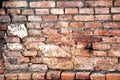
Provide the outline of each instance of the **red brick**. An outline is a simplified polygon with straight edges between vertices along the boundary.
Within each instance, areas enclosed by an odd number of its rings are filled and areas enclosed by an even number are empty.
[[[68,28],[69,26],[68,25],[69,23],[64,21],[60,21],[60,23],[59,21],[55,27],[58,28]]]
[[[112,7],[111,9],[111,13],[120,13],[120,7]]]
[[[52,35],[50,34],[54,35],[52,34],[57,34],[57,30],[51,29],[43,29],[42,32],[43,35]]]
[[[70,24],[70,28],[83,28],[84,27],[82,22],[71,22]]]
[[[101,28],[102,24],[99,22],[89,22],[85,23],[86,28]]]
[[[120,28],[119,24],[120,26],[120,22],[106,22],[105,24],[104,22],[104,27],[107,28]]]
[[[100,6],[99,7],[107,6],[105,7],[112,6],[112,0],[107,0],[105,1],[87,1],[85,2],[87,5],[88,6],[92,7],[90,6],[94,7]]]
[[[7,26],[5,25],[0,25],[0,30],[7,30]]]
[[[27,7],[28,6],[27,1],[4,1],[3,3],[3,7]]]
[[[102,21],[112,20],[111,17],[111,15],[95,15],[95,20]]]
[[[0,22],[10,22],[11,21],[9,16],[0,16]]]
[[[34,14],[34,10],[30,9],[26,9],[22,11],[22,15],[23,14],[27,15]]]
[[[118,37],[106,37],[102,38],[103,43],[104,42],[111,43],[115,43],[120,42],[120,38]]]
[[[37,16],[33,15],[35,16],[28,16],[28,21],[42,21],[41,16]]]
[[[120,30],[110,30],[109,32],[110,36],[120,36]]]
[[[59,18],[61,20],[72,20],[72,15],[60,15]]]
[[[12,21],[15,22],[23,22],[27,21],[27,20],[26,16],[18,15],[11,15],[13,16]]]
[[[28,35],[31,36],[37,35],[41,35],[41,30],[37,29],[29,29],[28,31]]]
[[[57,21],[57,16],[42,16],[44,22],[45,21]]]
[[[64,2],[62,1],[58,1],[57,3],[57,7],[83,7],[83,3],[80,1],[68,1]]]
[[[94,35],[100,36],[104,36],[109,35],[109,32],[106,30],[95,30],[94,33]]]
[[[64,14],[64,10],[59,8],[53,8],[55,9],[51,9],[51,13],[54,14]]]
[[[17,72],[16,74],[14,73],[7,73],[6,75],[5,73],[5,78],[8,80],[17,80],[18,79],[17,76]]]
[[[113,20],[119,21],[120,19],[120,14],[117,14],[113,15]]]
[[[91,36],[92,34],[93,33],[89,30],[77,30],[79,31],[73,30],[73,36]]]
[[[79,80],[89,80],[90,78],[90,72],[77,72],[76,75],[76,79]]]
[[[27,23],[27,28],[40,28],[40,23],[30,22],[32,23]]]
[[[65,14],[78,14],[78,8],[66,8],[65,10]]]
[[[64,28],[61,28],[61,32],[59,32],[63,35],[71,35],[72,31],[72,30]]]
[[[110,44],[100,43],[93,43],[93,49],[98,50],[109,50],[110,48]]]
[[[54,27],[54,23],[50,23],[46,22],[45,23],[41,23],[41,28],[53,28]]]
[[[62,72],[61,76],[61,80],[74,80],[75,74],[74,72]]]
[[[95,14],[109,14],[109,8],[95,8]]]
[[[116,6],[120,6],[120,0],[115,0],[114,5]]]
[[[33,73],[32,75],[32,79],[35,80],[45,80],[45,73]]]
[[[18,9],[8,9],[7,12],[7,14],[20,14],[20,10]]]
[[[11,42],[15,43],[19,43],[20,42],[20,38],[16,37],[8,37],[5,39],[7,43]]]
[[[0,9],[0,15],[5,15],[5,10],[4,9]]]
[[[80,8],[79,11],[80,14],[94,14],[93,8]]]
[[[74,38],[74,41],[77,42],[100,42],[101,40],[101,38],[95,37],[78,37]]]
[[[49,9],[37,9],[35,10],[37,15],[42,15],[49,14]]]
[[[36,36],[32,37],[26,37],[21,40],[24,42],[34,42],[45,41],[45,37],[39,36]]]
[[[71,49],[72,55],[77,56],[84,56],[85,57],[90,56],[90,54],[89,50],[76,49],[73,50],[72,51]]]
[[[105,78],[105,74],[99,73],[94,73],[90,75],[91,80],[107,80]]]
[[[23,56],[36,56],[37,55],[37,51],[25,51],[21,54],[23,54]]]
[[[61,71],[48,71],[46,77],[47,80],[53,80],[54,79],[55,80],[59,80],[60,78]]]
[[[40,2],[36,1],[37,2],[34,1],[32,2],[30,2],[30,7],[36,8],[34,7],[40,8],[44,8],[55,7],[55,1],[38,1]]]
[[[98,57],[102,57],[107,56],[107,52],[103,51],[93,51],[93,55]]]
[[[118,73],[109,73],[107,74],[106,75],[106,80],[119,80],[120,78],[120,74]]]
[[[18,73],[18,80],[31,80],[31,73]]]
[[[92,15],[75,15],[74,18],[74,20],[79,21],[94,21],[94,16]]]
[[[77,42],[76,48],[79,49],[83,49],[87,48],[88,44],[87,43],[83,43]]]

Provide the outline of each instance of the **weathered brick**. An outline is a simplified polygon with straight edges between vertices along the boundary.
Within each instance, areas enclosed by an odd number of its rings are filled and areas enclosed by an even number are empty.
[[[11,20],[9,16],[0,16],[0,22],[10,22]]]
[[[31,80],[31,73],[18,73],[18,80]]]
[[[41,16],[37,16],[33,15],[35,16],[28,16],[28,21],[42,21]]]
[[[65,1],[67,2],[58,1],[57,3],[57,7],[83,7],[83,3],[80,1]]]
[[[61,79],[60,78],[61,71],[48,71],[46,77],[46,79],[51,80],[52,79],[57,80]]]
[[[1,74],[0,76],[0,80],[5,80],[4,75]]]
[[[3,74],[4,72],[3,66],[1,67],[0,68],[0,74]]]
[[[70,28],[83,28],[84,27],[82,22],[71,22],[70,24]]]
[[[12,15],[13,19],[12,17],[12,22],[23,22],[27,21],[27,20],[26,16],[20,15]]]
[[[78,30],[73,30],[73,36],[80,36],[78,37],[85,36],[89,36],[93,35],[91,31],[89,30],[80,30],[76,31]]]
[[[109,32],[110,36],[120,36],[120,30],[110,30]]]
[[[88,44],[87,43],[83,43],[78,42],[77,41],[76,48],[80,49],[84,49],[88,47]]]
[[[46,22],[45,23],[41,23],[41,28],[53,28],[54,27],[54,23],[50,23]]]
[[[32,22],[30,23],[26,23],[27,27],[28,28],[32,28],[37,29],[38,28],[39,30],[40,26],[40,23]]]
[[[20,9],[7,9],[7,14],[20,14]]]
[[[31,63],[42,63],[42,58],[40,57],[31,57]]]
[[[90,76],[91,80],[107,80],[105,78],[105,74],[99,73],[92,73]]]
[[[36,56],[37,55],[37,51],[24,51],[22,54],[25,56]]]
[[[102,24],[99,22],[89,22],[85,23],[86,28],[101,28]]]
[[[45,37],[37,36],[33,37],[26,37],[21,40],[24,42],[34,42],[45,41]]]
[[[21,50],[23,49],[23,45],[19,43],[7,43],[7,48],[10,50],[16,51]]]
[[[95,37],[75,37],[74,40],[76,42],[100,42],[101,40],[101,38]]]
[[[94,16],[92,15],[75,15],[74,18],[74,20],[79,21],[94,21]]]
[[[32,79],[35,80],[45,80],[45,73],[33,73],[32,75]]]
[[[28,6],[27,1],[4,1],[3,3],[3,7],[27,7]]]
[[[21,52],[16,51],[18,52],[8,51],[5,53],[5,56],[10,57],[22,57],[22,56]]]
[[[112,7],[111,9],[111,13],[120,13],[120,7]]]
[[[57,21],[57,16],[51,16],[53,15],[49,16],[42,16],[44,22],[45,21]]]
[[[34,14],[34,10],[30,9],[26,9],[22,11],[22,15],[23,14],[27,15]]]
[[[68,25],[69,23],[68,22],[60,21],[60,23],[59,21],[55,27],[58,28],[68,28],[69,26]]]
[[[110,48],[110,44],[102,43],[93,43],[93,47],[92,45],[93,49],[98,50],[109,50]]]
[[[95,14],[109,14],[109,8],[95,8]]]
[[[72,32],[73,31],[67,28],[61,28],[61,32],[59,32],[63,35],[71,35]]]
[[[41,64],[34,64],[29,67],[29,71],[37,71],[42,72],[46,72],[48,69],[47,65]]]
[[[108,7],[112,6],[112,0],[107,0],[105,1],[88,1],[84,2],[88,5],[85,6],[94,7],[99,7],[97,6],[101,7],[105,6]]]
[[[116,58],[106,58],[100,57],[102,58],[95,58],[94,63],[94,69],[96,70],[100,70],[111,71],[115,71],[117,69],[118,59]],[[102,63],[102,67],[101,65]]]
[[[79,80],[89,80],[90,78],[90,72],[77,72],[76,75],[76,79]]]
[[[113,20],[119,21],[120,19],[120,14],[117,14],[113,15]]]
[[[0,15],[5,15],[5,10],[4,9],[0,9]]]
[[[101,41],[109,43],[113,43],[118,42],[116,43],[120,42],[120,38],[118,37],[105,37],[101,39],[103,40]]]
[[[110,35],[108,31],[106,30],[95,30],[94,33],[94,35],[99,36],[106,36]]]
[[[120,78],[120,74],[118,73],[109,73],[107,74],[106,75],[106,80],[119,80]]]
[[[13,43],[11,42],[15,43],[19,43],[20,42],[20,38],[16,37],[8,37],[5,39],[7,43]]]
[[[107,28],[120,28],[119,24],[120,26],[120,22],[106,22],[105,24],[104,22],[104,27]]]
[[[120,6],[120,1],[119,0],[115,0],[114,5],[116,6]]]
[[[40,2],[36,1],[37,2],[34,1],[32,2],[30,2],[30,7],[37,8],[35,7],[40,8],[44,8],[55,7],[55,1],[38,1]]]
[[[111,17],[111,15],[95,15],[95,20],[102,21],[112,20]]]
[[[57,30],[51,29],[43,29],[42,32],[43,35],[50,35],[50,33],[53,34],[57,34]]]
[[[7,30],[7,26],[5,25],[0,25],[0,30]]]
[[[63,9],[55,8],[53,9],[51,9],[51,13],[54,14],[64,14],[64,10]]]
[[[72,55],[77,56],[86,56],[84,57],[90,56],[90,54],[89,50],[76,49],[72,49],[74,50],[71,50]]]
[[[65,20],[63,21],[68,20],[72,20],[72,15],[60,15],[59,18],[61,20]]]
[[[79,10],[79,14],[94,14],[93,8],[80,8]]]
[[[120,54],[120,49],[118,48],[119,49],[114,49],[110,50],[108,56],[113,57],[120,57],[120,56],[119,52]]]
[[[17,77],[17,73],[7,73],[6,75],[5,73],[5,78],[8,80],[17,80],[18,78]]]
[[[25,57],[21,56],[23,57],[18,57],[17,60],[18,64],[21,63],[29,63],[30,62],[29,57]]]
[[[36,9],[35,11],[37,12],[34,12],[38,15],[44,15],[49,14],[49,9]]]
[[[103,51],[93,51],[93,55],[96,56],[100,57],[107,56],[107,52]]]
[[[75,73],[73,72],[62,72],[61,77],[62,80],[74,80],[75,76]]]
[[[119,43],[115,43],[111,45],[111,48],[117,50],[119,49],[120,45]]]
[[[65,14],[78,14],[78,8],[66,8],[65,10]]]
[[[29,29],[28,32],[29,37],[30,36],[41,35],[41,30],[39,29]]]
[[[31,42],[33,43],[29,42],[30,43],[27,42],[23,44],[26,46],[26,49],[33,50],[38,50],[39,48],[38,49],[39,43],[37,42]]]

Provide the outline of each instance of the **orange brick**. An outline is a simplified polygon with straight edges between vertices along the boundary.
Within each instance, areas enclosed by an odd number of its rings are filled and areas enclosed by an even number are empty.
[[[94,35],[100,36],[104,36],[109,35],[109,32],[106,30],[95,30],[94,33]]]
[[[45,21],[57,21],[57,16],[42,16],[44,22]]]
[[[75,15],[74,18],[74,20],[79,21],[94,21],[94,16],[92,15]]]
[[[96,56],[100,57],[107,56],[107,52],[103,51],[93,51],[93,55]]]
[[[80,14],[94,14],[93,8],[80,8],[79,11]]]
[[[25,56],[36,56],[37,55],[37,51],[24,51],[22,54]]]
[[[115,0],[114,5],[116,6],[120,6],[120,0]]]
[[[66,8],[65,10],[65,14],[78,14],[78,8]]]
[[[111,36],[120,36],[120,30],[110,30],[109,33]]]
[[[99,22],[89,22],[85,23],[86,28],[101,28],[102,24]]]
[[[93,43],[93,49],[98,50],[109,50],[110,48],[110,44],[100,43]]]
[[[90,72],[77,72],[76,75],[76,79],[79,80],[89,80],[90,78]]]
[[[120,22],[106,22],[105,24],[104,22],[104,27],[107,28],[120,28],[119,24],[120,26]]]
[[[95,8],[95,14],[109,14],[109,8]]]
[[[32,75],[32,79],[35,80],[45,80],[45,73],[33,73]]]
[[[120,14],[117,14],[113,15],[113,20],[119,21],[120,19]]]
[[[83,28],[83,23],[81,22],[71,22],[70,24],[70,28]]]
[[[17,74],[11,73],[7,73],[6,75],[5,73],[5,78],[8,80],[17,80],[18,78],[17,79]]]
[[[29,29],[28,32],[29,37],[30,36],[41,35],[41,30],[37,29]]]
[[[74,72],[63,72],[61,75],[61,80],[74,80],[75,74]]]
[[[60,75],[61,71],[48,71],[46,77],[48,80],[53,80],[51,79],[58,80],[60,79]]]
[[[111,15],[95,15],[95,20],[101,21],[112,20],[111,17]]]
[[[42,32],[42,34],[47,35],[56,34],[57,34],[57,30],[51,29],[43,29]],[[50,34],[50,33],[51,33],[52,34]]]
[[[105,78],[105,74],[98,73],[94,73],[90,75],[91,80],[107,80]]]
[[[119,80],[120,78],[120,74],[118,73],[109,73],[107,74],[106,75],[106,80]]]
[[[31,80],[31,73],[18,73],[18,80]]]

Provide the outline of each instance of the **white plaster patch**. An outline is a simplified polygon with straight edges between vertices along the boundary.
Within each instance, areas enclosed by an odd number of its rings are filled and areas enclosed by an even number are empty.
[[[15,35],[21,38],[22,38],[28,35],[27,30],[24,24],[12,24],[8,25],[8,31],[13,35]]]

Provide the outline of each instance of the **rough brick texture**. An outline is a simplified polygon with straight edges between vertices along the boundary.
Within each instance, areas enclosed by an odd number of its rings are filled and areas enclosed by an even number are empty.
[[[120,0],[2,0],[2,7],[0,10],[0,80],[61,80],[59,79],[66,80],[120,80]]]

